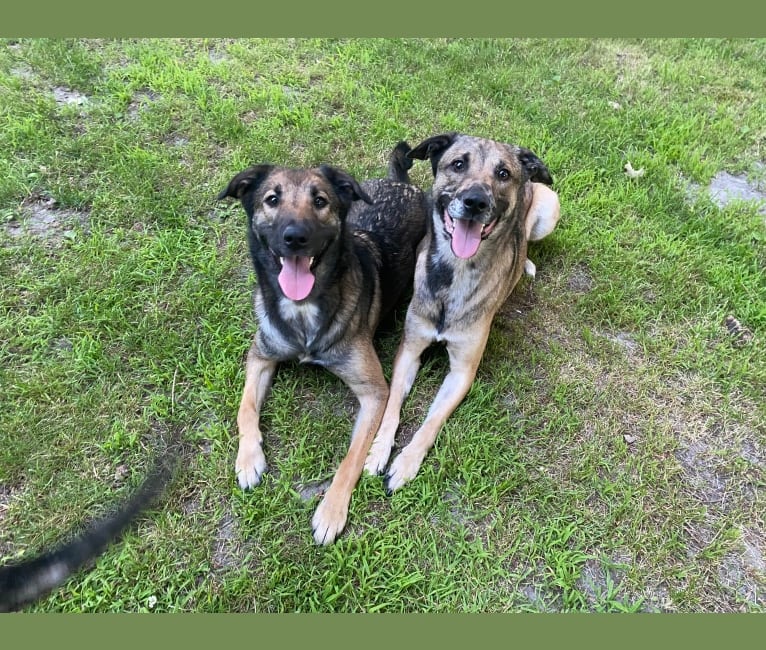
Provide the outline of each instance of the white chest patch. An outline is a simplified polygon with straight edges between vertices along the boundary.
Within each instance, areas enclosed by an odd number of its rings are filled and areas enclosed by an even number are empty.
[[[285,321],[294,327],[294,329],[303,333],[305,337],[304,342],[305,347],[310,347],[320,332],[320,315],[318,306],[311,303],[301,303],[290,300],[286,298],[282,298],[279,303],[279,310],[282,317]]]

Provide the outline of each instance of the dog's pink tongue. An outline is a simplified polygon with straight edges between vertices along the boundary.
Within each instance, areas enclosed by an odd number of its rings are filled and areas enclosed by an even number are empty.
[[[310,258],[298,256],[286,257],[282,259],[282,269],[278,277],[279,284],[284,294],[290,299],[294,301],[302,300],[308,296],[314,284],[315,279],[310,270]]]
[[[483,224],[479,222],[462,219],[454,219],[454,230],[452,234],[452,250],[456,256],[466,259],[472,257],[477,251],[481,242],[481,236]]]

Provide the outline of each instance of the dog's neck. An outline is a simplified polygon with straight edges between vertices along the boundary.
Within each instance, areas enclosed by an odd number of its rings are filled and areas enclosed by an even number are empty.
[[[303,361],[311,361],[313,356],[313,342],[323,333],[329,330],[340,301],[341,284],[340,279],[348,267],[351,254],[349,236],[345,235],[335,240],[323,253],[314,271],[316,279],[315,284],[307,298],[299,301],[294,301],[285,296],[278,283],[274,269],[264,267],[256,255],[252,257],[257,280],[255,291],[255,308],[262,344],[273,356],[285,359],[297,358]],[[281,334],[291,332],[290,338]],[[294,344],[287,344],[288,338]]]

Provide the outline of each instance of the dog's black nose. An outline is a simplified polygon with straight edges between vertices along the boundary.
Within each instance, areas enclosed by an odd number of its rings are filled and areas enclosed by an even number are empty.
[[[304,224],[298,223],[291,223],[284,228],[283,235],[283,240],[287,247],[291,249],[296,250],[306,246],[309,240],[309,230]]]
[[[462,200],[463,205],[466,211],[470,214],[476,215],[485,212],[489,207],[489,201],[486,195],[486,193],[478,189],[472,189],[474,190],[469,190],[463,195]]]

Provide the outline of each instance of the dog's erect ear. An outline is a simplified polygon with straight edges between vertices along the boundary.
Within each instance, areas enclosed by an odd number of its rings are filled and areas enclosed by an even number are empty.
[[[529,175],[529,180],[533,182],[539,182],[548,185],[553,185],[553,180],[547,167],[538,156],[528,149],[520,147],[519,154],[519,160]]]
[[[430,159],[434,175],[436,175],[437,166],[440,159],[445,150],[451,146],[458,134],[451,132],[430,137],[425,140],[410,150],[407,154],[408,157],[421,160]]]
[[[249,191],[255,190],[259,186],[275,166],[267,164],[262,164],[251,167],[237,174],[219,194],[216,199],[220,200],[229,197],[240,199]]]
[[[324,175],[333,186],[339,198],[348,206],[354,201],[361,200],[371,205],[374,201],[366,194],[357,181],[348,173],[340,169],[327,165],[321,165],[319,168],[320,172]]]

